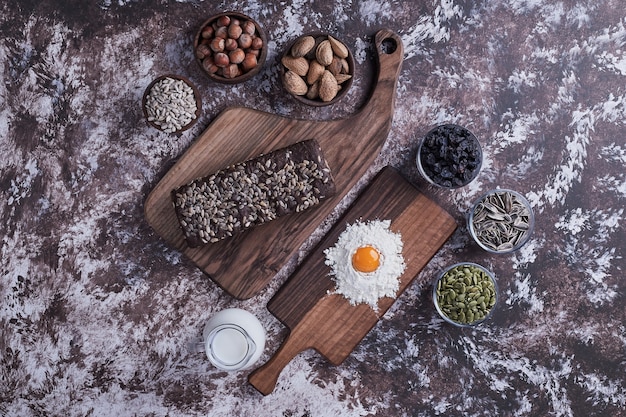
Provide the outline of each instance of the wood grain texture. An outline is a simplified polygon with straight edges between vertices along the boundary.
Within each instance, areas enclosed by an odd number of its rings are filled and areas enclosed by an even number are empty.
[[[290,333],[279,349],[269,361],[250,375],[249,381],[257,390],[266,395],[272,392],[281,371],[295,355],[306,349],[313,348],[334,364],[340,364],[377,322],[409,284],[413,281],[423,268],[456,229],[456,222],[448,213],[421,193],[394,169],[386,166],[377,176],[350,208],[269,302],[268,310],[290,329]],[[366,304],[351,305],[345,297],[337,294],[328,295],[335,288],[330,274],[330,269],[325,263],[324,250],[334,245],[347,225],[359,221],[391,219],[390,230],[401,234],[406,270],[400,278],[400,285],[396,298],[385,297],[379,300],[377,313]]]
[[[247,299],[263,289],[365,172],[381,150],[390,129],[394,107],[396,84],[403,57],[403,47],[398,35],[388,30],[381,30],[375,36],[379,65],[379,73],[370,98],[365,106],[350,118],[328,121],[296,120],[246,108],[228,108],[218,116],[159,182],[146,199],[144,210],[147,221],[159,235],[171,245],[180,250],[227,292],[238,299]],[[283,217],[223,241],[198,248],[187,247],[170,199],[171,190],[204,175],[208,175],[227,166],[306,139],[317,139],[335,178],[337,193],[315,208]],[[383,42],[393,42],[397,47],[391,52],[383,51]]]

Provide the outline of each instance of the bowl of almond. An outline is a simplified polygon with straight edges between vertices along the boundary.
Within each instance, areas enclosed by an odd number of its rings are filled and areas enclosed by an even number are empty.
[[[310,33],[297,38],[287,46],[281,58],[281,71],[283,87],[297,100],[310,106],[326,106],[334,103],[343,97],[352,85],[355,64],[353,56],[348,47],[339,39],[331,35],[323,33]]]
[[[208,77],[217,82],[232,84],[248,80],[259,72],[267,56],[267,38],[261,26],[253,19],[243,14],[236,12],[224,12],[211,17],[202,23],[194,39],[194,54],[197,62]]]

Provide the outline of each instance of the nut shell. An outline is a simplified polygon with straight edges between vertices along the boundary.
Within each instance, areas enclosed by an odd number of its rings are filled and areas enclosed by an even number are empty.
[[[252,21],[248,20],[242,26],[242,32],[248,35],[254,35],[256,30],[254,23]]]
[[[202,66],[203,68],[207,73],[214,74],[218,71],[219,67],[215,64],[214,59],[211,57],[206,57],[202,62]]]
[[[332,48],[334,54],[343,59],[347,58],[349,53],[347,47],[341,42],[329,35],[328,40]]]
[[[311,36],[305,36],[298,39],[293,45],[291,49],[291,56],[295,58],[303,57],[313,49],[315,45],[315,39]]]
[[[207,57],[212,55],[212,51],[211,50],[207,45],[203,44],[200,44],[196,50],[196,56],[197,58],[202,60]]]
[[[226,67],[230,62],[228,55],[222,52],[219,52],[214,55],[214,60],[215,64],[219,67]]]
[[[320,79],[326,68],[314,59],[309,65],[309,70],[307,74],[306,80],[309,85],[313,84]]]
[[[245,49],[250,48],[252,44],[252,38],[250,34],[244,33],[239,37],[238,42],[238,44],[240,48]]]
[[[242,73],[241,72],[237,64],[232,63],[223,68],[222,73],[223,76],[231,79],[236,77],[240,75]]]
[[[327,40],[323,40],[318,46],[316,50],[316,58],[318,62],[324,66],[328,66],[332,63],[333,55],[333,51],[330,42]]]
[[[217,20],[217,26],[220,27],[225,27],[229,25],[231,20],[230,16],[226,15],[221,15]]]
[[[225,40],[222,38],[217,37],[212,40],[210,44],[210,48],[215,52],[220,52],[224,51],[225,47]]]
[[[292,94],[300,96],[307,94],[308,88],[305,82],[301,76],[290,70],[288,70],[283,77],[285,88]]]
[[[332,60],[331,62],[327,67],[327,68],[332,74],[336,76],[340,74],[342,70],[342,65],[340,59],[335,55]]]
[[[256,55],[252,53],[247,53],[242,63],[242,67],[243,67],[245,71],[249,71],[257,66],[258,62],[257,61],[257,57]]]
[[[289,70],[294,72],[298,75],[302,77],[306,76],[309,70],[309,61],[302,57],[295,58],[290,56],[285,56],[281,59],[281,63]]]
[[[338,74],[334,76],[338,84],[342,84],[352,78],[352,76],[348,74]]]
[[[237,40],[241,35],[243,31],[242,30],[241,26],[237,23],[231,23],[228,28],[228,35],[230,39],[232,39]]]
[[[314,82],[309,88],[307,93],[306,96],[309,100],[314,100],[319,98],[319,81]]]
[[[231,64],[238,64],[242,63],[245,58],[246,54],[245,53],[242,49],[238,48],[229,53],[229,59]]]
[[[258,37],[253,37],[252,42],[251,48],[257,50],[262,49],[264,46],[264,42],[262,38]]]
[[[319,81],[319,96],[324,102],[328,102],[335,98],[336,95],[339,90],[337,81],[334,75],[326,69]]]

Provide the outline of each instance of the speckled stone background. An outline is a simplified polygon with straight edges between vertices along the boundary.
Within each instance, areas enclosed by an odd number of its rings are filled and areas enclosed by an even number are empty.
[[[7,416],[543,416],[626,416],[625,246],[626,156],[626,13],[622,0],[555,1],[541,0],[465,1],[455,0],[401,1],[392,0],[315,1],[26,1],[8,0],[0,5],[0,216],[0,415]],[[285,266],[264,292],[244,302],[232,299],[150,229],[143,217],[143,201],[152,187],[220,111],[235,104],[288,116],[321,119],[347,116],[366,101],[375,67],[370,38],[382,26],[396,31],[404,41],[405,57],[398,84],[396,110],[386,146],[366,176],[303,248],[299,259],[285,259]],[[247,383],[247,372],[227,373],[214,369],[204,357],[186,352],[186,344],[215,312],[227,307],[242,307],[257,315],[268,331],[268,343],[261,360],[266,361],[286,336],[286,329],[265,310],[266,303],[342,210],[379,169],[392,164],[458,219],[459,229],[406,292],[342,365],[333,367],[312,350],[300,354],[283,370],[274,393],[264,398]],[[279,85],[277,59],[284,45],[300,33],[327,30],[344,40],[356,54],[358,75],[348,96],[336,105],[320,109],[306,108],[287,96]],[[191,40],[200,23],[211,14],[237,9],[263,24],[271,40],[268,61],[259,76],[240,86],[212,84],[192,61]],[[503,298],[493,319],[473,331],[444,325],[429,302],[427,284],[442,267],[461,260],[478,262],[495,271]],[[498,185],[527,194],[538,216],[533,239],[518,253],[494,257],[479,250],[469,239],[463,217],[474,199]],[[429,127],[451,121],[471,128],[480,139],[486,156],[482,172],[472,184],[457,191],[443,191],[427,185],[412,164],[417,143]],[[146,124],[139,105],[144,89],[156,76],[171,72],[188,76],[200,89],[205,110],[197,126],[179,136],[162,134]]]

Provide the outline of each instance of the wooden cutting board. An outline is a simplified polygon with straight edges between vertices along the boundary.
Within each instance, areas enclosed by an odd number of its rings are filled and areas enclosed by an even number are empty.
[[[227,292],[238,299],[247,299],[263,289],[289,259],[294,256],[300,247],[361,177],[379,153],[391,127],[397,80],[403,58],[403,47],[398,35],[388,30],[381,30],[374,36],[379,64],[379,72],[376,83],[367,104],[355,114],[345,119],[326,121],[297,120],[246,108],[231,108],[223,110],[166,174],[147,197],[144,208],[146,220],[163,239],[183,253]],[[230,165],[306,139],[316,139],[321,146],[335,179],[337,194],[314,208],[300,213],[285,216],[229,239],[197,248],[187,247],[170,199],[170,192],[177,187]],[[389,43],[396,48],[388,49]]]
[[[269,302],[267,309],[291,330],[284,342],[268,362],[250,374],[249,382],[264,395],[271,393],[283,368],[301,351],[313,348],[337,366],[343,361],[418,274],[456,229],[456,222],[446,211],[422,194],[393,168],[386,167],[377,176]],[[391,220],[390,230],[401,234],[406,270],[400,278],[399,290],[395,298],[381,298],[378,303],[378,314],[367,304],[352,305],[343,295],[333,294],[334,286],[323,251],[336,243],[347,224],[352,224],[357,220]]]

